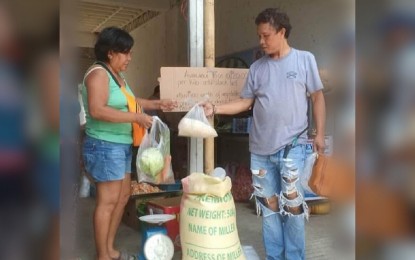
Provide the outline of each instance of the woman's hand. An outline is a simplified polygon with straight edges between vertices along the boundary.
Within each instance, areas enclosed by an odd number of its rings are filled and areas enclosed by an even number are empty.
[[[136,119],[137,123],[141,126],[147,129],[151,127],[152,125],[153,118],[147,114],[141,113],[142,114],[137,114]]]
[[[171,111],[177,107],[177,101],[175,101],[168,99],[161,99],[160,102],[160,109],[164,111]]]

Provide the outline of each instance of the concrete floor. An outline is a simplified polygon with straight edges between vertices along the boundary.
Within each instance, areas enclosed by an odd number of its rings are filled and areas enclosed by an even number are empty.
[[[334,256],[334,251],[332,250],[333,240],[329,227],[332,217],[331,215],[311,215],[309,221],[306,226],[306,259],[329,259],[340,258]],[[236,203],[237,219],[237,225],[240,239],[242,246],[252,246],[256,252],[260,259],[265,259],[265,253],[262,245],[261,226],[261,218],[256,217],[252,204],[246,203]],[[92,215],[95,204],[94,198],[84,198],[79,200],[79,206],[78,211],[79,215],[78,222],[78,255],[83,260],[95,259],[95,249],[93,236]],[[125,250],[129,252],[139,252],[140,242],[140,235],[139,231],[133,229],[122,223],[117,234],[116,243],[119,249]],[[181,252],[175,252],[174,260],[181,259]]]

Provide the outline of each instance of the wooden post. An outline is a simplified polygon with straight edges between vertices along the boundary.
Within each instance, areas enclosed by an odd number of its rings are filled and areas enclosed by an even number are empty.
[[[205,67],[215,67],[215,23],[214,4],[214,0],[204,0],[204,41],[205,51],[204,53]],[[214,168],[214,138],[205,139],[204,150],[204,172],[207,174],[211,174]],[[210,124],[213,125],[214,121],[213,117],[209,119]]]

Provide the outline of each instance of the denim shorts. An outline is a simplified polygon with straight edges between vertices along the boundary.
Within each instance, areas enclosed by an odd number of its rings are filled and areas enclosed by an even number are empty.
[[[83,158],[86,171],[91,175],[96,182],[103,182],[120,180],[124,179],[125,173],[131,173],[132,149],[132,144],[125,144],[117,143],[101,140],[88,136],[86,136],[83,145]]]

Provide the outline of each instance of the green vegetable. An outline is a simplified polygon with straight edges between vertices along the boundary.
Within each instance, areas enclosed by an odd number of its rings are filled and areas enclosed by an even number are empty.
[[[164,157],[162,153],[161,153],[159,149],[152,147],[145,150],[144,150],[139,160],[139,162],[140,170],[146,174],[154,177],[160,173],[164,166]]]

